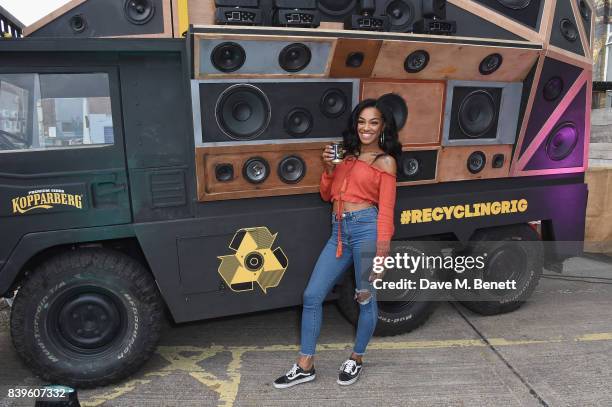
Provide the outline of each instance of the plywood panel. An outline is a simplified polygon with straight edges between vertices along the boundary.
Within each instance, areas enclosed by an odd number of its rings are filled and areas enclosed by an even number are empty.
[[[493,178],[508,177],[509,173],[510,157],[512,149],[512,145],[490,145],[486,146],[466,146],[442,147],[438,160],[438,180],[441,182],[465,180],[486,179]],[[476,174],[472,174],[467,167],[467,161],[471,153],[476,151],[480,151],[484,153],[486,158],[485,168],[480,172]],[[504,154],[504,163],[503,167],[497,169],[492,167],[493,156],[496,154]]]
[[[377,98],[387,93],[396,93],[406,101],[408,108],[408,120],[399,134],[400,143],[407,146],[428,144],[429,145],[440,144],[440,139],[444,112],[445,82],[439,81],[417,81],[367,80],[362,82],[361,99]]]
[[[200,201],[204,201],[298,194],[318,192],[320,179],[323,168],[321,156],[324,146],[330,142],[314,142],[310,143],[298,143],[255,145],[249,145],[214,147],[196,147],[196,166],[198,186],[198,197]],[[302,158],[306,165],[306,172],[304,178],[296,184],[289,184],[282,182],[278,175],[278,165],[283,158],[290,155],[296,155]],[[260,157],[266,159],[270,168],[270,173],[268,177],[263,183],[257,184],[250,183],[242,176],[242,169],[245,162],[252,157]],[[229,162],[234,168],[234,180],[227,182],[218,182],[215,177],[215,165]]]
[[[446,79],[465,80],[514,82],[524,79],[542,51],[536,49],[508,48],[474,45],[408,41],[386,40],[383,44],[373,71],[372,77],[379,78],[417,79],[442,80]],[[409,54],[418,50],[424,50],[429,53],[430,59],[426,68],[417,73],[407,73],[404,69],[404,61]],[[479,71],[479,66],[484,57],[494,53],[502,54],[503,62],[500,68],[490,75],[482,75]]]
[[[355,39],[339,38],[337,42],[334,54],[332,59],[330,77],[351,77],[366,78],[370,76],[376,62],[382,44],[382,40],[371,40]],[[363,65],[357,68],[347,66],[346,63],[348,56],[356,52],[361,52],[364,56]]]

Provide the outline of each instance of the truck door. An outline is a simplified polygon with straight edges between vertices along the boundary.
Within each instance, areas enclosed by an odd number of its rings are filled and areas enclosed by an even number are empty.
[[[0,266],[20,238],[31,232],[131,223],[131,216],[125,160],[117,67],[63,68],[25,68],[13,66],[0,69],[0,234]]]

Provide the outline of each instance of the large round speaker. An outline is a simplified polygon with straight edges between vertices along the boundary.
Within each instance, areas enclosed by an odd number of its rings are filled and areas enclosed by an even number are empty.
[[[470,173],[475,174],[481,172],[484,168],[486,164],[486,157],[484,153],[480,151],[475,151],[468,157],[467,164],[467,168]]]
[[[479,70],[482,75],[488,75],[493,73],[498,70],[501,65],[503,61],[502,55],[498,53],[494,53],[489,55],[482,60],[479,67]]]
[[[547,156],[554,161],[559,161],[564,159],[570,155],[577,145],[579,138],[579,133],[574,123],[570,122],[564,122],[557,126],[550,134],[547,139],[545,148]]]
[[[242,67],[246,59],[246,54],[244,48],[240,45],[234,42],[225,42],[216,46],[211,53],[211,62],[215,68],[222,72],[228,73],[236,71]]]
[[[562,35],[566,40],[571,42],[575,42],[578,37],[578,31],[576,26],[573,22],[568,19],[564,18],[559,23],[559,27]]]
[[[235,140],[250,140],[255,138],[262,134],[268,127],[271,117],[271,110],[270,103],[263,91],[253,85],[247,84],[236,84],[225,90],[220,96],[217,101],[215,112],[217,123],[222,132],[227,136]]]
[[[79,14],[72,16],[69,21],[70,26],[71,30],[75,33],[80,33],[84,32],[87,27],[87,24],[86,19],[82,14]]]
[[[421,165],[418,159],[414,157],[408,157],[402,161],[401,165],[401,169],[404,176],[409,178],[414,176],[418,174],[420,169]]]
[[[340,17],[345,16],[353,12],[356,6],[357,0],[318,0],[318,8],[321,12],[330,16],[336,17]]]
[[[298,72],[304,69],[309,65],[312,56],[309,47],[301,43],[294,43],[286,46],[279,54],[279,64],[281,68],[288,72]]]
[[[320,108],[322,113],[326,116],[330,118],[335,118],[341,116],[346,110],[348,106],[348,102],[347,97],[341,90],[333,88],[326,91],[322,96],[320,102]]]
[[[404,63],[404,68],[406,72],[411,73],[416,73],[422,71],[427,65],[429,61],[430,57],[428,52],[424,50],[417,50],[408,55]]]
[[[531,0],[497,0],[500,4],[507,8],[514,10],[520,10],[525,8],[528,7],[531,2]]]
[[[243,175],[245,179],[249,182],[253,184],[257,184],[261,183],[265,181],[269,175],[270,171],[268,163],[264,158],[260,157],[250,157],[245,163],[243,167]]]
[[[467,95],[461,103],[458,113],[458,121],[461,131],[467,136],[471,138],[477,138],[483,135],[489,131],[495,121],[496,110],[494,100],[491,94],[483,90],[476,90]]]
[[[415,10],[411,0],[392,0],[388,1],[384,9],[384,14],[388,15],[391,26],[391,31],[398,32],[403,32],[412,26],[415,20]]]
[[[379,98],[378,102],[383,105],[387,107],[392,113],[395,120],[398,131],[403,128],[407,120],[408,114],[408,108],[404,99],[400,96],[396,94],[390,93],[384,95]]]
[[[544,86],[542,91],[544,99],[548,101],[553,101],[557,99],[561,94],[564,88],[564,83],[561,77],[555,76],[548,80]]]
[[[155,8],[151,0],[126,0],[124,10],[125,8],[125,16],[132,24],[141,25],[148,23],[153,17],[155,12]]]
[[[292,155],[283,158],[280,162],[278,166],[278,173],[279,177],[284,183],[293,184],[298,183],[305,176],[306,172],[306,165],[302,158],[298,156]]]
[[[295,108],[290,111],[286,116],[284,120],[284,127],[285,131],[292,136],[297,137],[303,137],[309,134],[313,127],[314,120],[312,115],[307,109],[301,108]]]

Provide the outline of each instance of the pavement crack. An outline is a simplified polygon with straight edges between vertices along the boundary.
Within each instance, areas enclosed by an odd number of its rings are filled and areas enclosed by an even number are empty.
[[[541,405],[545,407],[549,407],[549,405],[527,381],[494,346],[490,342],[484,335],[467,317],[459,308],[455,302],[450,302],[451,305],[457,312],[461,317],[474,331],[486,345],[508,368],[523,384],[529,391],[529,392]]]

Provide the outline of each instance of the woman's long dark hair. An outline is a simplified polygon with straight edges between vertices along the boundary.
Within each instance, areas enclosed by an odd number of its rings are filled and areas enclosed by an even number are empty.
[[[378,143],[379,147],[387,154],[391,155],[397,161],[399,161],[402,149],[401,145],[398,138],[397,128],[394,117],[390,109],[386,106],[380,103],[375,99],[365,99],[358,104],[353,110],[349,119],[348,126],[343,133],[343,147],[348,155],[359,156],[361,152],[361,143],[357,129],[359,117],[361,113],[365,108],[374,107],[380,111],[384,122],[384,141],[381,145],[379,137]]]

